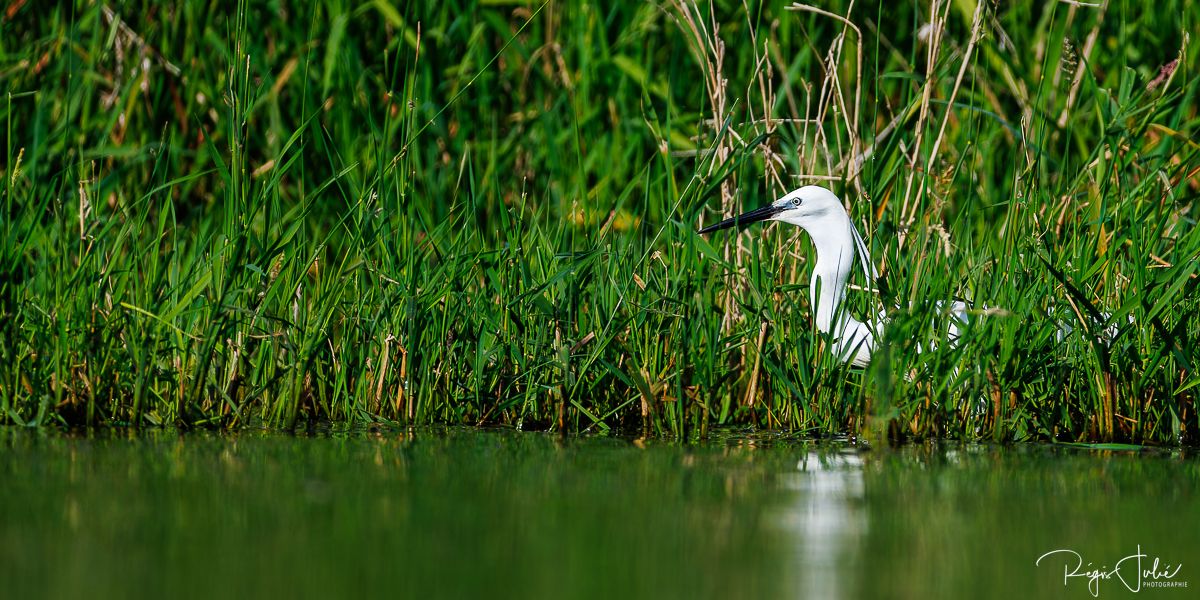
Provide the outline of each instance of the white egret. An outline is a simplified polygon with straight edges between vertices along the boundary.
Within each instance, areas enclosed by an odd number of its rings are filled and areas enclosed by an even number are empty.
[[[699,230],[701,234],[737,226],[741,227],[764,220],[780,221],[801,227],[810,235],[818,256],[810,280],[810,296],[818,329],[827,335],[840,361],[851,361],[855,367],[865,367],[869,362],[877,340],[881,339],[885,322],[883,312],[868,324],[855,318],[843,308],[847,283],[857,257],[862,268],[873,283],[879,278],[869,255],[868,248],[836,195],[821,186],[805,186],[791,192],[770,204]],[[960,333],[959,325],[966,322],[967,305],[957,301],[951,304],[951,320],[947,328],[948,338],[953,345]]]

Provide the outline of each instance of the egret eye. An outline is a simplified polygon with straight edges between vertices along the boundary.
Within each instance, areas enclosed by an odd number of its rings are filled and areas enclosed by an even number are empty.
[[[800,206],[802,202],[801,198],[797,196],[793,198],[791,202],[793,206],[798,207]]]

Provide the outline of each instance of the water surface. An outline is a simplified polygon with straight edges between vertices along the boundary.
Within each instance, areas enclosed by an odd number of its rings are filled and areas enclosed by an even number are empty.
[[[227,435],[154,431],[131,434],[68,435],[0,429],[0,577],[6,597],[185,598],[245,597],[798,598],[1091,598],[1087,578],[1063,578],[1063,568],[1075,555],[1063,552],[1034,563],[1044,553],[1061,548],[1110,571],[1120,558],[1140,553],[1179,570],[1171,580],[1189,588],[1144,588],[1134,595],[1115,577],[1095,582],[1100,597],[1189,598],[1200,594],[1200,508],[1197,504],[1200,463],[1182,451],[1109,452],[1041,447],[930,445],[866,451],[844,443],[814,443],[769,436],[725,435],[697,446],[599,437],[562,439],[546,434],[468,430],[388,431],[302,436],[245,432]],[[1133,561],[1120,568],[1133,581]]]

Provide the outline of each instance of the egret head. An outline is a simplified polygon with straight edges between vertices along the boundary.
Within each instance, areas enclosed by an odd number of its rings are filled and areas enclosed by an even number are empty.
[[[801,227],[809,234],[818,252],[834,259],[837,265],[849,268],[856,254],[864,271],[872,281],[878,280],[878,273],[869,258],[868,248],[838,198],[829,190],[819,186],[805,186],[792,191],[770,204],[701,229],[698,233],[707,233],[736,226],[743,227],[752,223],[769,220],[780,221]]]
[[[836,195],[829,190],[819,186],[805,186],[792,191],[772,203],[701,229],[698,233],[706,233],[736,226],[742,227],[759,221],[770,220],[780,221],[801,227],[812,233],[814,228],[819,227],[833,219],[845,219],[845,211]]]

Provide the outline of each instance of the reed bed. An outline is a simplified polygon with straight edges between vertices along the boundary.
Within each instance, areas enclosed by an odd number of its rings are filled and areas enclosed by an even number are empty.
[[[1196,44],[1191,39],[1200,11],[1185,0],[1163,0],[1151,11],[1134,2],[830,2],[819,7],[775,2],[643,3],[428,1],[216,3],[82,0],[72,3],[9,2],[0,19],[0,120],[4,127],[0,247],[0,424],[297,428],[319,423],[490,424],[568,431],[630,430],[692,438],[718,426],[745,425],[876,440],[932,438],[1186,445],[1197,443],[1200,340]],[[779,225],[701,238],[696,228],[809,183],[825,185],[843,197],[884,275],[849,297],[857,315],[888,309],[893,322],[873,364],[863,372],[836,364],[812,324],[806,286],[813,253],[802,231]],[[974,302],[976,315],[957,349],[938,343],[935,302],[954,296]]]

